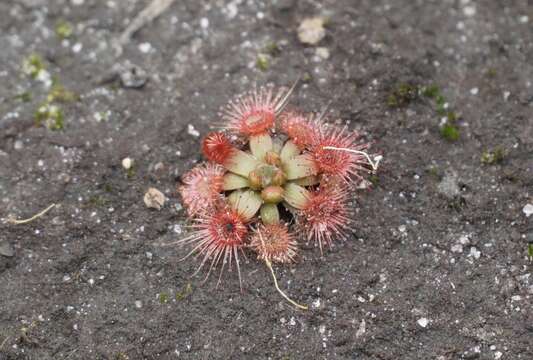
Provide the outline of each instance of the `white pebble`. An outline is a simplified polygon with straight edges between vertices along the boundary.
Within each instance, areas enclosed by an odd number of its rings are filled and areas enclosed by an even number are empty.
[[[200,19],[200,25],[203,29],[207,29],[209,26],[209,21],[206,17]]]
[[[481,252],[475,247],[471,247],[469,256],[470,256],[476,259],[479,259],[481,255]]]
[[[476,87],[477,88],[472,88],[470,91],[471,94],[473,95],[477,95],[479,91],[480,90]]]
[[[451,251],[455,253],[462,253],[463,251],[463,246],[460,244],[456,244],[451,247]]]
[[[475,15],[476,14],[476,10],[475,6],[466,6],[463,8],[463,12],[465,16],[471,17]]]
[[[189,124],[188,127],[188,134],[189,134],[195,137],[199,137],[200,135],[199,131],[196,130],[192,124]]]
[[[72,48],[72,50],[74,53],[78,53],[82,50],[83,46],[82,44],[78,42],[79,43],[74,44]]]
[[[143,53],[147,53],[151,51],[152,49],[151,43],[145,42],[143,43],[142,43],[138,46],[139,50]]]
[[[525,205],[522,210],[524,214],[528,217],[533,214],[533,204],[529,204],[529,203]]]
[[[418,325],[424,328],[429,324],[429,320],[426,318],[424,317],[417,320]]]
[[[142,308],[142,301],[138,300],[136,300],[135,303],[135,307],[139,309]]]
[[[129,158],[131,157],[127,157],[122,160],[122,165],[124,169],[129,170],[133,165],[133,159]]]

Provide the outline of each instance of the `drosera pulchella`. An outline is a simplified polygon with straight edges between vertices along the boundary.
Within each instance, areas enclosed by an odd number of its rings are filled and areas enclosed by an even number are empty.
[[[222,108],[220,130],[207,134],[203,139],[201,149],[207,161],[198,165],[183,176],[178,189],[191,224],[189,234],[175,243],[192,247],[184,258],[194,255],[201,259],[196,274],[206,267],[205,281],[214,270],[220,268],[218,286],[226,269],[236,268],[242,290],[241,257],[247,252],[253,252],[271,271],[277,291],[290,303],[300,309],[307,309],[307,305],[301,305],[292,300],[279,288],[272,264],[291,264],[297,261],[300,241],[313,242],[322,253],[340,239],[347,239],[352,229],[353,201],[357,193],[357,187],[366,175],[375,175],[382,157],[368,154],[369,145],[362,141],[358,133],[342,126],[330,124],[324,116],[285,108],[296,84],[289,89],[265,86],[236,97]]]

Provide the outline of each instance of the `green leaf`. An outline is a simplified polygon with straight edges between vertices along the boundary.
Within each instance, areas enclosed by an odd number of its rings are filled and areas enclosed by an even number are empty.
[[[234,209],[242,216],[244,220],[250,220],[258,211],[263,202],[261,196],[256,192],[252,190],[237,190],[229,194],[228,199],[231,206]]]
[[[258,135],[251,136],[249,141],[250,149],[255,158],[261,161],[263,161],[266,153],[273,149],[273,144],[272,139],[269,134],[262,134]]]
[[[310,194],[308,190],[303,187],[291,182],[291,183],[286,184],[285,188],[284,197],[285,201],[291,206],[297,209],[303,209],[307,204],[309,200]]]
[[[300,154],[300,150],[297,145],[292,142],[293,141],[289,140],[285,144],[281,150],[280,156],[282,161],[283,162],[287,162],[292,158]]]
[[[279,223],[280,217],[278,208],[276,204],[263,204],[260,209],[260,215],[263,223],[266,224],[275,224]]]
[[[288,180],[292,180],[306,177],[318,174],[318,167],[316,163],[310,154],[302,154],[292,158],[288,161],[284,162],[284,166],[285,174]]]
[[[226,191],[232,190],[249,187],[250,185],[248,179],[245,178],[241,176],[232,173],[228,173],[224,175],[223,180],[223,190]]]
[[[230,157],[223,164],[225,168],[234,173],[248,178],[249,173],[254,170],[256,166],[260,164],[260,163],[255,157],[250,154],[235,148],[232,152]]]

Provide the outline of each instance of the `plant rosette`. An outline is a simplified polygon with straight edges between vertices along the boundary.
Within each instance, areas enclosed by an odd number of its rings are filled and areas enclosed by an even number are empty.
[[[190,234],[177,243],[192,245],[192,250],[185,258],[193,254],[199,255],[202,259],[197,272],[209,263],[207,278],[213,269],[220,267],[219,283],[225,267],[236,267],[242,287],[238,253],[250,250],[272,270],[272,263],[288,264],[296,260],[298,253],[298,241],[313,241],[322,252],[337,239],[345,239],[351,228],[353,193],[365,174],[377,171],[381,156],[371,158],[366,151],[369,145],[360,141],[359,135],[347,128],[329,124],[321,116],[295,111],[283,111],[294,88],[275,91],[272,87],[262,87],[237,97],[222,109],[220,131],[210,133],[202,140],[202,151],[207,161],[198,165],[182,177],[182,183],[178,189],[192,226]],[[274,277],[276,287],[284,297],[296,306],[304,307],[293,302],[280,290]]]

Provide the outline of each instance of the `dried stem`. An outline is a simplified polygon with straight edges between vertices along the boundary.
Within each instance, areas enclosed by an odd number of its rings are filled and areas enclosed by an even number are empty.
[[[276,290],[290,303],[294,306],[300,309],[307,310],[308,310],[308,306],[299,304],[295,302],[295,301],[291,299],[280,289],[271,263],[269,259],[265,257],[264,260],[266,265],[269,269],[272,275],[274,282]],[[261,235],[259,235],[263,248],[265,248],[266,247],[263,239]]]
[[[13,218],[8,218],[8,222],[15,225],[28,223],[44,215],[50,210],[54,207],[56,206],[55,202],[54,204],[52,204],[45,209],[31,217],[27,219],[18,220]]]
[[[294,306],[300,309],[307,310],[308,310],[308,306],[306,305],[302,305],[297,303],[293,300],[288,297],[279,287],[275,274],[270,261],[267,259],[265,259],[265,263],[268,268],[270,269],[274,282],[276,290],[290,303]]]
[[[351,149],[349,148],[341,148],[330,146],[324,146],[323,149],[332,150],[336,150],[349,152],[362,155],[366,157],[367,160],[372,168],[372,172],[376,172],[378,168],[379,164],[379,163],[382,159],[381,155],[375,157],[375,162],[370,158],[369,154],[363,151]]]

